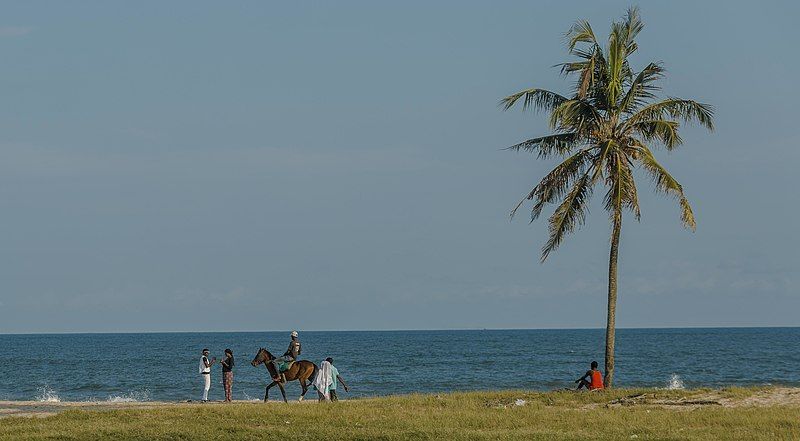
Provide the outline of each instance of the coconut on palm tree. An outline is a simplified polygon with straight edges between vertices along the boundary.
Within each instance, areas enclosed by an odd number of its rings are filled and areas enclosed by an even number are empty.
[[[547,204],[558,204],[549,219],[549,238],[542,250],[541,261],[545,260],[560,244],[565,236],[584,223],[591,195],[598,186],[605,190],[604,205],[610,216],[611,226],[604,384],[608,387],[612,385],[614,370],[615,318],[617,295],[617,261],[623,214],[628,213],[638,221],[640,217],[637,188],[632,170],[639,167],[652,177],[656,190],[675,198],[680,208],[680,219],[687,228],[695,230],[695,219],[682,187],[655,158],[651,147],[659,146],[671,151],[683,143],[678,131],[681,122],[696,121],[708,130],[713,130],[713,108],[692,100],[671,97],[658,99],[658,81],[664,77],[664,69],[659,62],[648,63],[641,71],[635,72],[628,59],[638,48],[636,38],[643,27],[637,8],[631,8],[620,22],[613,22],[605,47],[601,46],[588,21],[578,21],[567,33],[569,53],[576,58],[560,65],[562,74],[576,78],[569,98],[548,90],[532,88],[510,95],[500,102],[506,111],[521,100],[523,109],[549,111],[552,134],[527,140],[508,148],[536,153],[539,158],[562,157],[563,161],[545,176],[512,211],[512,216],[527,201],[532,201],[532,220],[537,219]]]

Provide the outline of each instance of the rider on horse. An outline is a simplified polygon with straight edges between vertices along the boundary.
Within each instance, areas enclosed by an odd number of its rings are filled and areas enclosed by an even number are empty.
[[[278,376],[272,379],[281,383],[283,375],[280,369],[281,365],[284,364],[288,367],[290,367],[292,363],[296,361],[301,353],[301,344],[299,340],[297,331],[291,331],[291,341],[286,352],[280,357],[273,360],[272,363]]]

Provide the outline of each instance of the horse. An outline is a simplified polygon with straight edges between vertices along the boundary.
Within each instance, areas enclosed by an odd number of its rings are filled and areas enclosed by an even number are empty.
[[[296,380],[299,381],[302,388],[302,392],[299,401],[302,401],[312,382],[318,368],[313,362],[306,360],[300,360],[294,362],[288,371],[282,372],[287,382]],[[255,367],[261,364],[264,364],[268,372],[270,379],[280,377],[280,373],[276,372],[275,366],[271,362],[276,358],[269,351],[262,347],[258,351],[254,359],[252,360],[251,365]],[[279,387],[285,402],[288,403],[286,396],[284,387],[282,382],[272,380],[270,384],[266,386],[264,402],[268,402],[268,394],[270,389],[277,384]]]

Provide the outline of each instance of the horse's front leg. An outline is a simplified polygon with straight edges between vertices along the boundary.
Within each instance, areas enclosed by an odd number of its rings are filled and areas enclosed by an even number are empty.
[[[279,387],[283,397],[284,401],[288,404],[288,401],[286,397],[285,390],[285,389],[282,383],[277,383]]]
[[[265,393],[264,402],[267,402],[268,400],[268,393],[269,389],[275,385],[277,383],[273,381],[273,382],[268,385],[265,390]]]

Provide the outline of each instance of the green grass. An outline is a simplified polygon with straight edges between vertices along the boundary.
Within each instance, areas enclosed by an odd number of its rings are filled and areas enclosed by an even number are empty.
[[[508,391],[403,396],[357,400],[322,405],[269,403],[213,404],[182,404],[142,410],[111,410],[99,411],[69,410],[47,418],[0,418],[0,439],[28,440],[41,439],[139,439],[197,440],[202,439],[298,439],[363,440],[367,439],[520,440],[629,440],[725,440],[800,439],[800,406],[732,407],[713,406],[665,408],[651,405],[606,406],[611,400],[646,392],[651,399],[691,399],[707,396],[709,391],[616,390],[603,393],[583,393],[561,392],[539,393]],[[755,389],[731,389],[715,392],[718,397],[742,399],[759,391]],[[513,405],[516,399],[527,400],[524,406]]]

